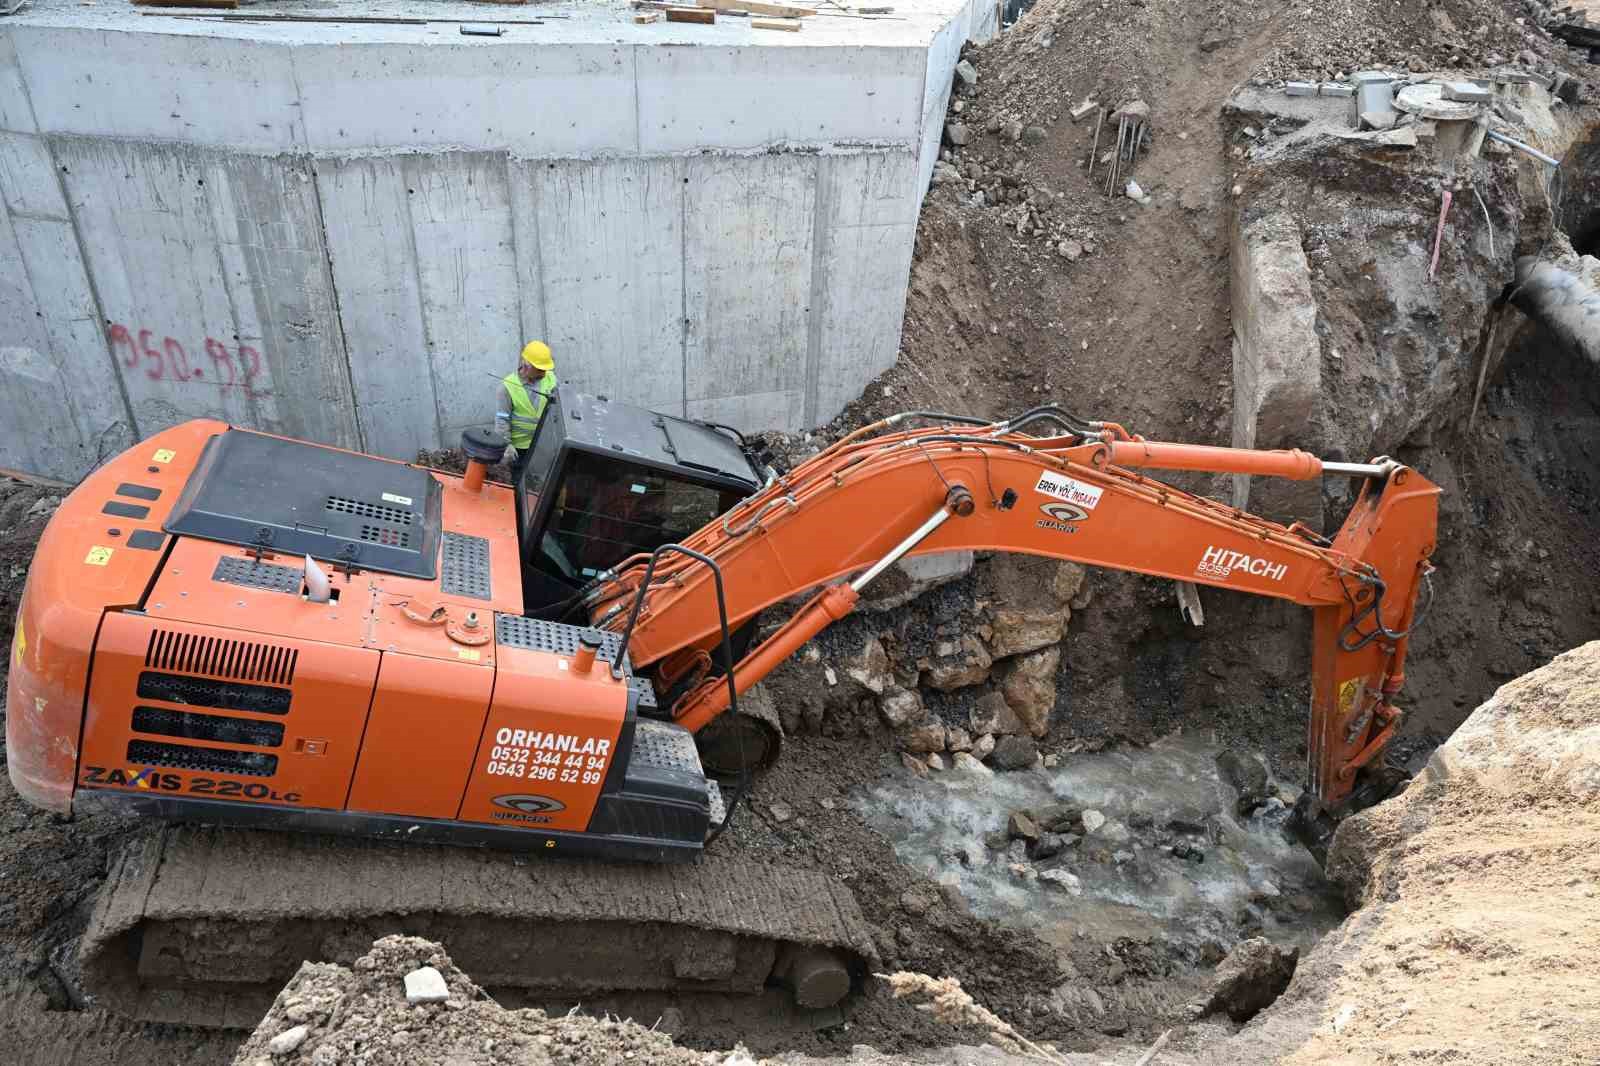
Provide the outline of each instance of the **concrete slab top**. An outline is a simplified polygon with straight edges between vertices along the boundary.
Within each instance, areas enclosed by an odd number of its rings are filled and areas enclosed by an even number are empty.
[[[755,28],[749,19],[718,13],[715,24],[670,23],[635,24],[629,0],[565,0],[517,5],[456,0],[365,0],[360,4],[313,0],[248,0],[235,11],[139,7],[125,0],[30,0],[20,12],[0,21],[0,35],[10,28],[29,26],[257,41],[290,45],[437,44],[484,48],[554,44],[593,44],[778,48],[838,47],[875,48],[927,48],[936,34],[967,7],[967,0],[883,0],[894,12],[884,15],[854,15],[828,0],[805,3],[818,13],[801,20],[801,31],[787,33]],[[428,19],[427,24],[362,21],[272,21],[287,16],[363,19]],[[502,36],[468,36],[459,31],[462,24],[500,24]]]

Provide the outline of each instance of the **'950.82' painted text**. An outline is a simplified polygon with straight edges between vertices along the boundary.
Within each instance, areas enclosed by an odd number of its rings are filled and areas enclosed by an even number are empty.
[[[148,329],[134,330],[114,322],[108,329],[108,338],[114,355],[118,356],[125,374],[141,374],[150,381],[207,384],[222,388],[241,389],[252,397],[269,395],[261,355],[254,347],[242,344],[231,347],[212,337],[206,337],[203,344],[204,356],[191,357],[184,345],[172,336],[161,337],[158,345],[154,332]]]

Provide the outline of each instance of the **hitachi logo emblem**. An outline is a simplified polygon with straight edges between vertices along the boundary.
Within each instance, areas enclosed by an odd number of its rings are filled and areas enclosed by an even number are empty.
[[[1237,571],[1279,582],[1287,575],[1287,564],[1276,563],[1233,550],[1208,545],[1195,571],[1196,575],[1222,579],[1228,578]]]

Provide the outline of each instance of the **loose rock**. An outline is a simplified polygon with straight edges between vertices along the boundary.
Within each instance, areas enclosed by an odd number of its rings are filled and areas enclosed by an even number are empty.
[[[879,711],[886,723],[893,727],[898,728],[920,720],[924,717],[924,707],[921,697],[916,691],[898,688],[894,688],[884,694],[879,703]]]
[[[1270,774],[1265,761],[1258,756],[1229,749],[1219,754],[1216,760],[1218,771],[1222,779],[1239,793],[1238,809],[1242,812],[1250,811],[1270,794]]]
[[[902,743],[907,751],[920,754],[944,751],[946,742],[946,730],[944,724],[937,722],[927,722],[904,731]]]
[[[1299,956],[1299,947],[1278,947],[1261,937],[1243,941],[1219,964],[1213,978],[1212,990],[1204,1012],[1208,1014],[1224,1010],[1234,1022],[1245,1022],[1278,998],[1292,978]]]
[[[445,1002],[448,998],[449,991],[443,977],[437,969],[432,966],[424,966],[405,974],[404,983],[407,1004],[416,1005]]]
[[[1026,726],[1012,708],[1002,692],[989,691],[979,698],[970,715],[971,732],[978,735],[995,735],[1018,734],[1026,731]]]
[[[954,754],[953,761],[953,769],[978,774],[982,776],[993,776],[994,771],[987,767],[970,753],[962,752]]]
[[[991,760],[999,769],[1016,771],[1032,767],[1039,757],[1036,743],[1029,737],[1008,734],[997,741]]]
[[[1008,818],[1007,830],[1008,836],[1014,839],[1037,840],[1040,835],[1039,829],[1025,811],[1013,811]]]
[[[293,1027],[273,1037],[267,1044],[267,1052],[275,1057],[289,1054],[296,1050],[306,1039],[310,1031],[307,1025],[301,1024]]]
[[[1058,645],[1039,651],[1022,655],[1012,660],[1000,687],[1004,700],[1024,729],[1033,737],[1043,737],[1048,731],[1057,696],[1057,675],[1061,659],[1061,650]]]

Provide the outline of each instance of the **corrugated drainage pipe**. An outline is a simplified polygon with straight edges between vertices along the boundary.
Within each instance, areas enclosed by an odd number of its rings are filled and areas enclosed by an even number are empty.
[[[1579,276],[1547,261],[1528,256],[1517,260],[1511,301],[1520,311],[1539,322],[1558,343],[1600,366],[1600,291]]]

